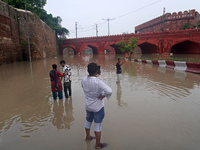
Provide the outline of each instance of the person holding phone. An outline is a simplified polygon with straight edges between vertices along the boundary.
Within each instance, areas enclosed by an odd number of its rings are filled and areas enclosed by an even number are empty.
[[[85,96],[86,119],[85,125],[86,139],[84,140],[89,141],[96,139],[96,142],[95,149],[100,149],[106,147],[107,145],[106,143],[102,143],[100,142],[101,138],[101,124],[105,115],[104,108],[104,100],[105,96],[108,100],[109,99],[112,93],[112,89],[101,80],[97,78],[97,74],[100,74],[100,66],[98,67],[96,63],[90,63],[88,66],[88,71],[89,75],[83,78],[81,83]],[[94,119],[94,127],[95,137],[92,137],[90,134],[90,128],[93,121]]]
[[[125,61],[121,63],[121,59],[119,57],[118,59],[118,63],[117,61],[116,67],[117,73],[116,71],[117,75],[117,79],[116,83],[120,83],[122,70],[121,67],[126,61]]]
[[[72,72],[71,74],[71,69],[66,63],[64,60],[61,60],[60,63],[63,68],[64,83],[64,89],[65,97],[67,98],[71,97],[72,93],[71,86],[71,78]],[[69,95],[68,93],[69,91]]]
[[[98,66],[97,65],[98,69],[96,77],[97,77],[101,75],[100,66]]]

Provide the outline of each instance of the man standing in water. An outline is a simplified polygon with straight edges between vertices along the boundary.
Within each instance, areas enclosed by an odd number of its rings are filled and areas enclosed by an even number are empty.
[[[62,88],[62,84],[61,83],[63,75],[57,70],[57,65],[55,64],[52,65],[53,70],[50,71],[50,74],[51,86],[54,100],[58,99],[57,98],[57,94],[60,100],[61,99],[63,98]]]
[[[100,149],[106,147],[107,145],[106,143],[102,143],[100,142],[101,136],[101,124],[105,115],[104,110],[104,99],[106,96],[108,100],[109,99],[112,93],[112,89],[102,81],[96,77],[99,71],[98,72],[98,67],[96,63],[90,63],[88,66],[88,70],[89,76],[84,77],[81,82],[83,90],[85,95],[86,111],[86,121],[85,125],[86,137],[85,141],[90,141],[96,138],[96,143],[95,147],[96,149]],[[92,137],[90,134],[90,128],[93,121],[94,119],[94,126],[95,136],[97,137]]]
[[[72,93],[71,88],[71,68],[66,64],[64,60],[61,60],[60,63],[63,68],[64,83],[64,89],[65,97],[68,98],[70,97]],[[69,94],[68,96],[68,92],[69,90]]]
[[[122,70],[121,67],[126,61],[125,61],[121,63],[121,59],[119,58],[118,57],[118,61],[116,65],[117,73],[117,79],[116,83],[120,83]]]

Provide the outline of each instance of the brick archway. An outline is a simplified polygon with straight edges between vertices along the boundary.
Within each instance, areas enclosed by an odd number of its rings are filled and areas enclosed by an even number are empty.
[[[172,46],[171,51],[171,53],[178,54],[200,54],[200,43],[195,42],[188,40],[181,42]]]
[[[117,44],[112,44],[111,47],[113,47],[115,51],[115,54],[122,54],[122,53],[119,48]]]
[[[150,54],[155,53],[170,53],[172,47],[176,44],[176,45],[184,41],[189,40],[194,42],[199,43],[200,39],[200,28],[198,29],[179,30],[175,31],[165,31],[164,34],[165,35],[163,40],[163,32],[142,33],[131,34],[121,35],[112,35],[109,37],[110,41],[108,43],[108,36],[90,37],[74,39],[67,39],[63,41],[63,45],[66,46],[64,47],[69,46],[73,47],[76,51],[78,54],[83,46],[84,45],[90,45],[90,46],[93,50],[95,54],[104,54],[105,50],[108,46],[108,44],[114,48],[116,53],[120,51],[116,51],[116,43],[120,41],[124,38],[126,42],[129,38],[135,37],[139,38],[138,44],[142,51],[142,53]],[[162,41],[164,41],[164,45],[162,45]],[[74,48],[76,47],[77,49]]]
[[[66,45],[64,46],[63,46],[61,51],[60,52],[61,55],[63,55],[63,51],[67,48],[70,48],[74,50],[74,54],[75,56],[77,52],[74,46],[72,45]]]
[[[75,49],[69,46],[68,46],[66,47],[62,50],[62,54],[67,53],[65,52],[66,50],[68,54],[69,53],[71,53],[69,52],[73,50],[73,52],[71,54],[75,55],[76,53]]]
[[[98,54],[98,52],[97,47],[90,45],[87,46],[90,47],[92,49],[93,53],[94,54]]]
[[[137,46],[141,49],[141,53],[144,54],[148,54],[159,53],[159,47],[153,44],[147,42],[143,43]]]

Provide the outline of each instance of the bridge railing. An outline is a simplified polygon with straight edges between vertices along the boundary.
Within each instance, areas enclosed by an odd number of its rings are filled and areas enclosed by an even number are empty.
[[[126,34],[112,35],[110,36],[110,40],[115,40],[113,41],[121,40],[123,37],[127,39],[128,38],[133,37],[135,37],[133,36],[138,37],[142,39],[147,38],[145,39],[156,38],[162,38],[162,36],[160,36],[164,33],[162,31],[156,32],[140,33]],[[196,28],[198,29],[193,29],[179,30],[165,31],[164,34],[166,36],[170,36],[185,35],[190,33],[191,34],[196,33],[200,34],[200,28]],[[99,36],[97,37],[82,37],[77,39],[79,43],[86,42],[95,42],[106,41],[108,40],[108,36]],[[73,39],[67,39],[63,41],[63,45],[65,43],[71,44],[74,44],[76,42],[76,38],[71,38]]]

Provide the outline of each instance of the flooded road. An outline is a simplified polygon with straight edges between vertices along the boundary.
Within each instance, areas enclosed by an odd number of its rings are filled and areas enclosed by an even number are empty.
[[[102,74],[100,78],[114,90],[110,101],[105,100],[105,110],[106,114],[102,128],[102,142],[108,142],[107,150],[200,150],[200,76],[196,74],[176,71],[151,65],[134,62],[127,62],[123,67],[122,80],[120,84],[116,84],[116,76],[115,65],[117,56],[106,55],[92,56],[66,56],[65,59],[72,69],[72,98],[67,100],[54,101],[51,95],[49,72],[53,63],[59,64],[61,58],[55,59],[48,59],[30,63],[24,62],[0,66],[0,143],[0,150],[90,150],[94,150],[95,141],[86,143],[84,140],[85,136],[84,128],[85,118],[85,110],[84,95],[81,86],[81,78],[87,75],[87,69],[86,67],[88,63],[94,61],[100,65]]]

